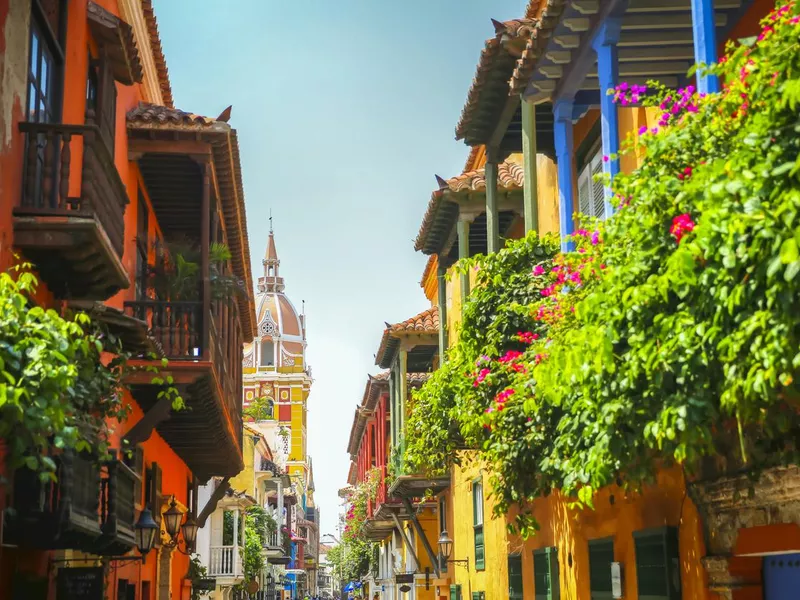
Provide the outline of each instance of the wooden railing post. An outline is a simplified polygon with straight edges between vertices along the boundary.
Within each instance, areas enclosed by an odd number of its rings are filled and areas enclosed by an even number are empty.
[[[210,348],[211,291],[210,284],[210,166],[206,161],[203,165],[203,181],[201,215],[201,254],[202,292],[203,309],[202,318],[202,335],[201,344],[203,360],[210,360]]]

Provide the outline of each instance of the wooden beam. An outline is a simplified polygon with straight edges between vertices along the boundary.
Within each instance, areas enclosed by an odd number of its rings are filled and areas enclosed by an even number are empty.
[[[205,524],[208,518],[216,509],[218,503],[222,498],[230,487],[230,477],[225,477],[220,482],[203,508],[197,518],[198,525],[202,528]]]
[[[210,226],[211,218],[210,195],[211,191],[210,166],[206,164],[203,168],[203,179],[201,213],[201,264],[202,298],[203,303],[201,340],[203,359],[209,360],[211,356],[210,347],[211,296],[210,277]]]
[[[515,96],[509,96],[506,101],[487,145],[487,150],[491,149],[495,149],[499,147],[508,129],[508,127],[514,116],[519,105],[519,98]]]
[[[420,567],[420,563],[419,559],[411,542],[404,528],[395,513],[391,512],[390,514],[394,523],[415,563],[415,565],[418,569]]]
[[[655,46],[633,47],[620,48],[618,52],[619,62],[645,62],[653,60],[693,60],[694,55],[692,46],[689,44],[674,46]]]
[[[499,249],[499,217],[497,204],[498,200],[497,196],[498,176],[498,163],[488,162],[484,166],[486,187],[485,202],[487,234],[487,253],[496,253]]]
[[[582,82],[595,63],[595,58],[592,41],[603,22],[609,17],[624,12],[628,0],[607,0],[601,7],[600,11],[592,18],[588,33],[583,36],[579,47],[573,55],[572,61],[560,81],[553,95],[554,98],[573,98],[575,94],[581,87]]]
[[[434,553],[425,533],[408,498],[402,498],[403,505],[409,513],[411,521],[421,541],[431,563],[434,567],[434,571],[437,578],[441,577],[439,567],[439,563],[437,557]]]
[[[711,65],[717,62],[718,58],[717,53],[716,26],[724,25],[726,19],[724,14],[714,13],[714,0],[691,0],[691,24],[693,31],[695,58],[695,63],[699,65]],[[697,87],[700,94],[718,92],[720,88],[719,79],[717,75],[706,75],[701,68],[697,73]]]
[[[206,142],[186,140],[150,140],[149,139],[129,139],[128,146],[129,160],[136,160],[145,154],[149,153],[189,155],[204,156],[210,158],[212,155],[212,150],[210,144]]]
[[[457,224],[457,230],[459,254],[459,259],[469,258],[469,243],[470,223],[460,214]],[[461,309],[463,315],[463,309],[469,294],[470,286],[469,277],[469,273],[462,273],[460,276],[461,300]]]
[[[447,268],[444,259],[444,255],[437,255],[437,276],[438,292],[437,301],[440,325],[439,330],[439,359],[440,363],[444,363],[448,344],[447,319],[447,293],[446,274]]]
[[[139,444],[144,442],[149,439],[156,427],[162,422],[170,417],[172,406],[172,400],[168,397],[163,397],[154,404],[144,415],[123,437],[123,441],[127,443],[128,447],[132,448]],[[152,380],[152,372],[150,375]]]
[[[682,12],[691,10],[691,0],[631,0],[627,13],[642,13],[655,12],[659,13],[668,12]],[[714,0],[714,10],[737,9],[741,7],[742,0]]]

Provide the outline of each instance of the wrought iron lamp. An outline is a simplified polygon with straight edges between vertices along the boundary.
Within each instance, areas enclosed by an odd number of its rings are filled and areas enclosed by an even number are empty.
[[[145,508],[141,512],[137,521],[134,526],[135,538],[135,544],[141,555],[141,560],[144,561],[145,557],[153,547],[155,542],[155,538],[158,530],[158,524],[155,522],[149,509]]]
[[[169,509],[163,513],[165,529],[171,540],[169,545],[185,555],[190,555],[193,553],[199,526],[191,513],[186,513],[182,512],[178,507],[173,494]],[[179,531],[182,536],[186,550],[185,551],[180,548]],[[185,514],[187,519],[181,523]]]
[[[453,541],[450,537],[446,529],[440,533],[440,536],[438,542],[438,547],[441,555],[446,562],[454,564],[462,564],[469,572],[469,559],[455,559],[451,560],[450,558],[453,548]]]

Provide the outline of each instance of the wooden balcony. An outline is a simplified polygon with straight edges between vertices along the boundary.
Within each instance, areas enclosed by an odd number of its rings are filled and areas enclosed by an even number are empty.
[[[101,139],[98,127],[94,125],[66,125],[22,122],[19,126],[26,140],[26,151],[23,168],[23,191],[20,205],[14,208],[14,244],[34,266],[48,287],[58,298],[105,300],[130,284],[121,260],[124,240],[124,216],[127,199],[126,191],[114,164],[113,155]],[[78,196],[70,196],[70,180],[76,171],[80,171],[80,190]]]
[[[118,556],[126,553],[135,546],[134,527],[136,512],[134,506],[134,494],[137,476],[122,463],[115,461],[103,466],[93,457],[69,452],[53,458],[58,465],[56,482],[43,483],[35,472],[23,468],[15,472],[13,506],[16,514],[8,520],[7,539],[20,546],[41,549],[74,549],[105,556]]]
[[[100,466],[93,457],[69,452],[55,457],[57,465],[57,482],[42,483],[37,473],[26,468],[18,469],[15,474],[13,503],[16,513],[8,522],[8,539],[13,543],[21,546],[42,549],[75,549],[89,552],[95,550],[102,532],[98,509],[100,496]]]
[[[137,475],[121,461],[113,461],[106,466],[105,476],[101,481],[100,512],[102,535],[98,543],[99,552],[106,555],[118,556],[126,553],[135,546],[135,536],[134,525],[136,520],[135,499],[136,485],[139,479]]]
[[[165,301],[147,300],[125,303],[125,310],[129,315],[147,323],[149,336],[169,361],[168,367],[162,370],[171,375],[185,402],[186,409],[172,412],[156,425],[156,429],[199,479],[215,476],[235,476],[243,467],[241,448],[242,434],[242,332],[236,299],[230,298],[211,301]],[[132,376],[131,391],[146,414],[161,401],[158,396],[163,386],[153,384],[154,373],[140,372]],[[161,369],[160,362],[141,361],[145,365],[151,364]]]
[[[230,545],[228,546],[212,546],[210,549],[210,557],[208,569],[208,576],[219,579],[242,579],[244,575],[242,560],[242,555],[243,547],[236,545]]]

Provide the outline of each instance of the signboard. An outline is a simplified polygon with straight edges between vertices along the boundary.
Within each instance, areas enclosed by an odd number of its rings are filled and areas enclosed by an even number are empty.
[[[620,562],[611,562],[611,569],[612,597],[615,599],[620,599],[623,597],[622,576],[622,567]]]
[[[104,600],[104,571],[102,567],[76,567],[74,568],[59,568],[57,576],[56,595],[56,600]]]
[[[414,573],[405,573],[401,574],[396,574],[395,579],[395,583],[414,583]]]

